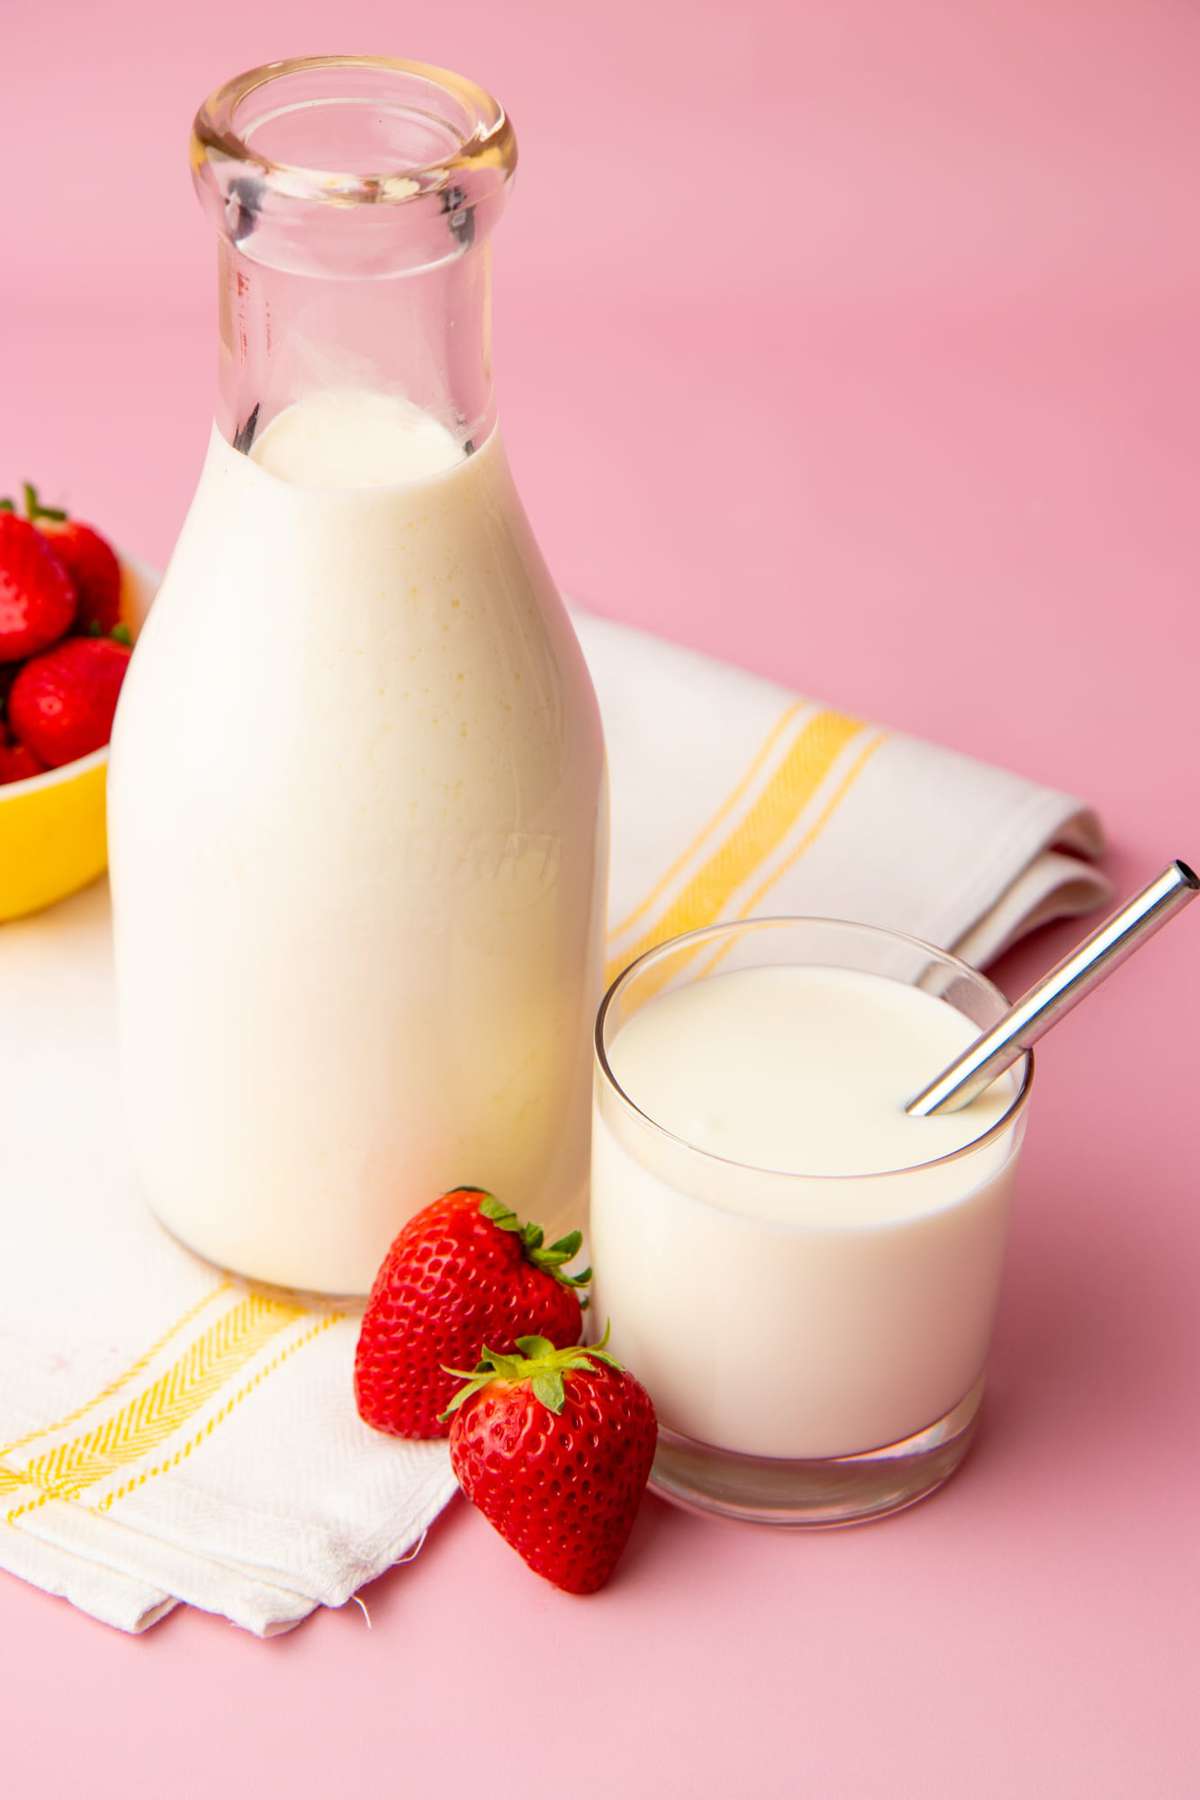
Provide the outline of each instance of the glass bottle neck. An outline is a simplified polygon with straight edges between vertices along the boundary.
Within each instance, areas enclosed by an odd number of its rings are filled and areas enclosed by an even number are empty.
[[[490,245],[484,240],[429,266],[391,274],[350,279],[272,267],[253,260],[236,242],[223,237],[219,246],[219,356],[217,425],[228,441],[244,452],[285,408],[322,391],[351,390],[396,396],[416,405],[443,425],[468,454],[486,440],[496,422],[490,349]]]
[[[386,57],[307,57],[247,71],[213,93],[197,113],[192,140],[192,177],[219,233],[220,335],[218,426],[231,444],[245,452],[288,407],[318,394],[382,395],[421,408],[467,452],[483,443],[495,423],[490,354],[490,234],[516,165],[516,139],[503,108],[477,85],[449,71]]]

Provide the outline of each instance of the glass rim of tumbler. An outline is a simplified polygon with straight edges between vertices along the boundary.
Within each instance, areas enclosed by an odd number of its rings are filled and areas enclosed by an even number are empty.
[[[622,1085],[610,1064],[604,1039],[608,1017],[621,992],[654,965],[687,948],[735,941],[759,930],[802,926],[834,927],[841,932],[912,947],[957,973],[998,1006],[998,1018],[1010,1004],[995,983],[957,956],[914,935],[865,923],[819,915],[765,915],[724,922],[671,937],[632,960],[611,982],[598,1008],[594,1031],[595,1062],[602,1079],[621,1105],[661,1137],[707,1165],[742,1170],[767,1179],[821,1183],[887,1181],[921,1170],[942,1166],[975,1154],[1010,1130],[1023,1114],[1033,1082],[1034,1054],[1029,1048],[1023,1054],[1021,1080],[1007,1109],[984,1131],[955,1150],[893,1169],[841,1174],[815,1173],[749,1163],[708,1151],[671,1130],[644,1110]],[[787,966],[806,966],[800,962],[783,958]],[[939,1071],[929,1070],[930,1079]]]

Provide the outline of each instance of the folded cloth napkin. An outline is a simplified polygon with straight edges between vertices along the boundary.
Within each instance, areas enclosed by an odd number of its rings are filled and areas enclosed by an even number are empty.
[[[183,1600],[264,1635],[290,1628],[319,1605],[341,1605],[365,1582],[410,1553],[455,1490],[444,1444],[408,1444],[373,1435],[356,1418],[350,1382],[357,1321],[223,1279],[172,1241],[145,1212],[127,1168],[115,1080],[107,891],[100,885],[43,915],[0,929],[0,1566],[120,1628],[139,1632]],[[1098,905],[1108,885],[1087,860],[1102,848],[1098,820],[1071,797],[782,692],[768,683],[614,624],[582,616],[577,622],[601,700],[609,744],[613,801],[612,970],[665,935],[754,912],[835,914],[905,929],[984,962],[1038,921]]]

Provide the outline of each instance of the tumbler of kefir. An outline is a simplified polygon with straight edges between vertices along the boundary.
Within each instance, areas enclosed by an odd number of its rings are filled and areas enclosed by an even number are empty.
[[[744,1518],[790,1524],[829,1524],[870,1518],[909,1504],[942,1483],[966,1454],[980,1406],[1032,1069],[1029,1055],[963,1111],[922,1119],[907,1116],[904,1103],[1006,1009],[1000,991],[971,968],[927,944],[866,926],[820,919],[764,919],[714,927],[664,944],[635,962],[610,988],[597,1022],[591,1209],[597,1321],[611,1319],[613,1350],[652,1391],[662,1428],[653,1483],[683,1504]]]

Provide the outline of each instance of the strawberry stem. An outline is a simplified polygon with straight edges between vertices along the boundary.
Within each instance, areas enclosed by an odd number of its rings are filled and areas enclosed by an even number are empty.
[[[23,485],[26,517],[33,523],[40,518],[56,522],[64,522],[68,516],[64,509],[46,507],[39,501],[36,488],[27,480]]]
[[[610,1328],[608,1324],[598,1345],[560,1349],[541,1336],[520,1337],[516,1341],[517,1353],[504,1354],[484,1348],[479,1364],[473,1372],[445,1367],[444,1372],[465,1382],[438,1418],[443,1422],[478,1393],[496,1381],[512,1383],[528,1382],[535,1397],[554,1414],[560,1414],[565,1402],[564,1375],[574,1370],[596,1371],[597,1361],[621,1373],[623,1368],[604,1348],[609,1338]]]
[[[522,1222],[516,1213],[493,1195],[484,1193],[480,1202],[479,1212],[502,1230],[520,1235],[524,1256],[534,1266],[550,1274],[565,1287],[578,1288],[586,1286],[593,1277],[590,1267],[575,1275],[567,1274],[562,1266],[577,1255],[582,1243],[582,1234],[577,1229],[548,1246],[544,1246],[544,1233],[539,1225]]]

